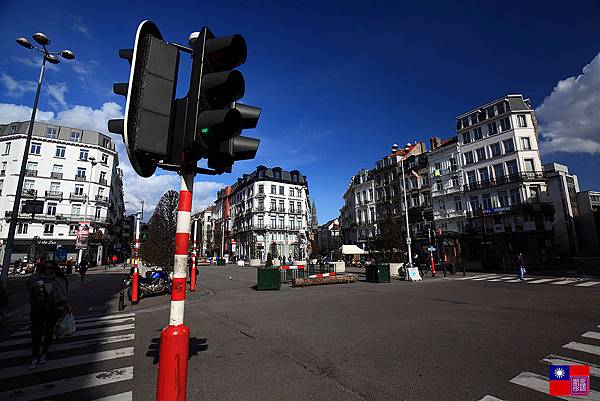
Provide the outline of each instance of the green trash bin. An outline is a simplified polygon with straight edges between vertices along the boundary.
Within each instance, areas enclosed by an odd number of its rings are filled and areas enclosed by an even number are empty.
[[[257,268],[257,290],[279,290],[281,286],[280,276],[280,272],[278,268]]]
[[[225,266],[225,259],[219,259],[217,262],[217,266]]]
[[[385,283],[383,282],[391,283],[389,264],[382,264],[380,265],[372,265],[366,267],[366,281],[374,283]]]

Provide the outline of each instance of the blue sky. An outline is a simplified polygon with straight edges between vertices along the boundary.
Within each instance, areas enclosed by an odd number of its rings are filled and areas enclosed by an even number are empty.
[[[0,122],[17,119],[27,120],[39,67],[33,53],[15,44],[13,37],[29,36],[40,29],[52,39],[55,49],[70,48],[77,54],[76,62],[64,62],[46,72],[39,117],[105,131],[105,120],[119,115],[124,98],[111,94],[112,82],[127,81],[129,65],[116,55],[119,48],[131,47],[137,25],[144,19],[154,20],[167,40],[186,44],[189,33],[207,25],[218,35],[240,33],[245,36],[249,50],[248,62],[240,68],[246,79],[246,95],[242,102],[262,107],[263,112],[257,129],[246,134],[262,140],[256,160],[236,164],[232,175],[196,178],[196,206],[208,204],[218,188],[260,164],[300,170],[308,176],[311,194],[315,196],[320,222],[337,216],[350,177],[361,168],[370,167],[389,150],[391,144],[453,135],[456,115],[508,93],[524,93],[538,110],[544,142],[542,156],[544,162],[564,162],[579,176],[582,189],[600,189],[598,166],[600,159],[600,33],[600,2],[571,1],[568,6],[554,2],[421,2],[405,5],[394,2],[259,2],[133,2],[54,2],[27,3],[3,0],[0,18],[0,50],[4,56],[0,61]],[[144,198],[151,206],[165,190],[178,188],[177,179],[169,174],[145,180],[133,176],[126,160],[121,160],[126,174],[126,197],[133,203]],[[188,83],[190,58],[183,56],[177,95],[184,96]]]

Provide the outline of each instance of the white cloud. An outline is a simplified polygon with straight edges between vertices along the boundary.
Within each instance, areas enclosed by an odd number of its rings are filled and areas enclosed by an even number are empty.
[[[0,103],[0,124],[5,124],[18,121],[30,121],[32,108],[27,106],[12,104]],[[54,119],[55,113],[48,111],[44,111],[38,110],[36,114],[36,121],[50,121]]]
[[[92,74],[94,69],[98,66],[98,62],[94,60],[86,61],[88,62],[83,62],[79,60],[74,60],[71,65],[75,73],[79,76],[80,80],[85,81],[89,79]]]
[[[67,83],[57,83],[55,84],[48,84],[47,87],[48,91],[53,102],[57,103],[56,106],[60,106],[66,109],[67,105],[65,98],[65,94],[68,90]]]
[[[83,22],[83,18],[80,16],[70,16],[73,20],[73,24],[71,25],[71,29],[82,34],[87,38],[91,40],[93,38],[87,25]]]
[[[559,81],[552,92],[536,110],[536,114],[540,122],[540,127],[542,151],[546,153],[558,152],[600,154],[600,53],[590,63],[583,68],[582,74],[576,77],[572,77]]]
[[[21,98],[25,94],[29,92],[35,92],[37,86],[34,81],[18,81],[8,74],[2,73],[0,76],[0,81],[6,88],[6,95],[10,97]]]
[[[122,118],[122,106],[114,102],[106,102],[98,109],[94,109],[88,106],[77,105],[66,109],[58,113],[56,119],[59,124],[102,132],[108,134],[107,129],[107,123],[109,119]],[[112,135],[113,139],[120,140],[120,136]]]
[[[27,57],[11,55],[11,59],[15,61],[28,67],[39,69],[41,68],[42,59],[39,53],[33,53]],[[45,68],[47,70],[59,71],[59,65],[56,64],[46,63]]]

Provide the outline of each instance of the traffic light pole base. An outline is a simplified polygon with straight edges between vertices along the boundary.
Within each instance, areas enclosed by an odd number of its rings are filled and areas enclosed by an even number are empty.
[[[188,327],[184,324],[175,326],[170,325],[164,328],[161,333],[159,357],[157,397],[155,401],[186,401],[186,395],[188,360],[190,331]]]

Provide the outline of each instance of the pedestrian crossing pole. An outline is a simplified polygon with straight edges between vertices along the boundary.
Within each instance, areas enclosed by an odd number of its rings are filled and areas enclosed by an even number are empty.
[[[196,240],[197,232],[197,224],[198,220],[195,218],[193,225],[193,241],[192,254],[191,259],[192,257],[192,262],[190,282],[190,291],[196,291],[196,283],[197,261],[197,238]]]
[[[132,293],[131,300],[132,304],[137,304],[139,301],[139,258],[140,236],[141,212],[137,211],[136,214],[135,244],[134,253],[134,269],[132,277]]]
[[[184,316],[186,281],[187,274],[192,200],[194,173],[181,172],[176,236],[175,241],[175,251],[169,325],[162,330],[160,342],[157,393],[156,401],[186,401],[186,395],[189,343],[190,332],[188,327],[183,324]]]

